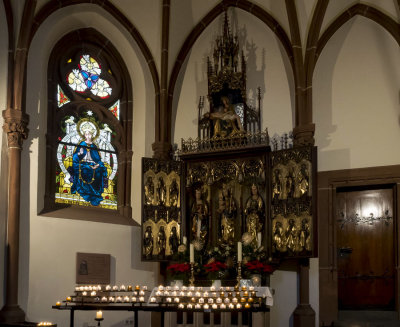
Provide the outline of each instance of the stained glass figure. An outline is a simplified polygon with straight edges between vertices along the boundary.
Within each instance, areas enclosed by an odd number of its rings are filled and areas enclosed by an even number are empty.
[[[92,112],[88,112],[75,123],[76,118],[72,116],[65,117],[63,128],[65,132],[64,137],[59,139],[59,143],[57,151],[57,158],[58,164],[56,175],[57,190],[55,196],[56,202],[61,203],[75,204],[87,206],[93,206],[111,209],[117,209],[117,187],[116,187],[118,164],[118,160],[116,152],[111,142],[113,132],[108,125],[99,123]]]
[[[66,104],[70,102],[70,100],[64,93],[60,86],[58,84],[57,96],[57,100],[58,106],[59,108]]]
[[[106,98],[110,96],[112,92],[112,88],[110,86],[108,82],[100,78],[100,75],[102,71],[100,65],[94,58],[89,55],[82,55],[78,65],[78,69],[73,69],[69,74],[67,78],[67,82],[72,89],[77,92],[82,93],[88,90],[93,94],[101,98]]]
[[[119,118],[120,110],[120,100],[119,100],[113,104],[109,109],[118,120],[121,118]]]

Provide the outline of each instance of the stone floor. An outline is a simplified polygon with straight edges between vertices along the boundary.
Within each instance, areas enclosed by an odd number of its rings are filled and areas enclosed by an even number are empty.
[[[338,321],[334,322],[333,326],[336,327],[400,327],[400,322],[396,312],[392,311],[339,311]]]

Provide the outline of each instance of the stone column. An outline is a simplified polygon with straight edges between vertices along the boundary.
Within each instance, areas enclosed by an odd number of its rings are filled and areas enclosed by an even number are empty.
[[[22,144],[22,140],[27,138],[27,133],[28,115],[19,110],[12,109],[8,109],[3,111],[4,124],[2,129],[7,133],[8,145],[9,174],[8,187],[8,194],[9,200],[8,204],[6,256],[6,299],[5,304],[0,311],[0,322],[23,322],[25,319],[25,314],[18,304],[18,280],[19,242],[20,203],[21,156]]]
[[[294,327],[315,327],[315,312],[309,303],[309,259],[304,259],[300,261],[298,275],[299,273],[299,295],[300,301],[298,305],[293,314],[294,320]]]

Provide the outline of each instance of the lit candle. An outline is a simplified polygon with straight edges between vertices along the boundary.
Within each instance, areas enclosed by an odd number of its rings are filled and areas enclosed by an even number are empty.
[[[135,288],[135,290],[138,290],[136,291],[140,290],[140,286],[138,285],[136,285]]]
[[[142,286],[142,290],[146,291],[148,288],[146,285],[144,286]]]
[[[132,291],[132,285],[128,285],[128,289],[127,287],[128,291]]]
[[[174,300],[175,303],[179,303],[180,301],[181,300],[177,297],[175,297]]]
[[[118,291],[118,286],[116,285],[114,285],[113,288],[114,291]]]
[[[103,296],[101,300],[103,302],[107,302],[108,301],[107,297]]]
[[[187,287],[186,286],[182,286],[182,291],[186,291],[187,289]]]
[[[120,289],[121,291],[125,291],[126,289],[125,285],[121,285]]]
[[[196,304],[195,307],[195,309],[201,309],[201,305],[200,304]]]
[[[164,286],[162,285],[161,285],[157,288],[162,291],[163,289],[164,291]]]
[[[91,294],[91,296],[96,296],[96,291],[92,291]]]
[[[187,309],[193,309],[193,305],[189,303],[187,306]]]
[[[61,302],[57,301],[56,304],[56,306],[61,306]]]
[[[131,297],[131,302],[137,302],[137,301],[136,297]]]
[[[96,319],[102,319],[103,317],[102,311],[97,311],[96,314]]]
[[[213,304],[214,301],[213,298],[209,298],[208,301],[209,304]]]
[[[226,305],[222,303],[220,306],[220,309],[226,309]]]
[[[194,263],[194,246],[191,242],[190,247],[190,263]]]
[[[203,304],[204,302],[204,298],[199,298],[198,303]]]
[[[212,307],[213,309],[217,309],[218,307],[218,305],[217,304],[213,304]]]
[[[129,297],[127,296],[124,297],[124,302],[129,302]]]
[[[107,291],[111,290],[111,286],[109,285],[106,286],[106,291]]]
[[[166,298],[166,302],[171,303],[172,302],[172,298],[168,297]]]
[[[221,298],[217,298],[216,301],[216,303],[221,304],[222,303],[222,299]]]
[[[247,309],[251,308],[251,306],[248,302],[247,304],[246,302],[245,307]]]
[[[237,309],[241,309],[242,306],[239,302],[236,306]]]
[[[234,309],[234,304],[230,303],[232,304],[229,304],[229,309]]]
[[[155,303],[156,301],[156,297],[151,297],[150,300],[151,303]]]
[[[184,307],[184,303],[183,305],[182,303],[178,305],[178,308],[183,309]]]
[[[116,302],[122,302],[122,298],[123,297],[119,296],[116,298]]]
[[[211,286],[210,289],[210,291],[215,291],[216,290],[215,286]]]
[[[238,261],[240,261],[241,263],[242,259],[242,244],[243,243],[239,242],[237,244],[238,257]]]
[[[145,302],[145,298],[142,296],[140,297],[139,298],[139,302]]]
[[[67,297],[66,300],[67,302],[71,302],[72,298],[71,300],[71,297]]]
[[[209,305],[208,304],[204,304],[203,308],[206,310],[210,309],[209,308]]]
[[[83,293],[82,291],[82,296],[87,296],[87,292],[85,290]]]

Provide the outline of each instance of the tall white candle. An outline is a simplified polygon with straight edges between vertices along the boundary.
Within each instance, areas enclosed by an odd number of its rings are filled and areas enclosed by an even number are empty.
[[[102,319],[103,318],[102,313],[102,311],[97,311],[96,314],[96,319]]]
[[[237,243],[238,260],[238,261],[242,261],[242,243],[240,242]]]
[[[190,247],[190,263],[194,263],[194,246],[191,242]]]
[[[183,244],[186,245],[187,243],[187,237],[185,236],[183,236]]]
[[[257,245],[259,249],[261,246],[262,238],[262,234],[263,233],[259,232],[257,234]]]

